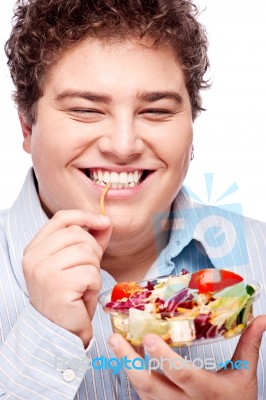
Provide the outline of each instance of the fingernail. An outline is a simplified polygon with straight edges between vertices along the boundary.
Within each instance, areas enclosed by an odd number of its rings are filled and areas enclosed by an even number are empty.
[[[106,224],[111,222],[110,221],[110,220],[108,216],[103,215],[99,215],[100,220],[104,223]]]
[[[111,347],[112,350],[114,350],[118,348],[119,346],[119,341],[117,337],[112,337],[114,336],[110,337],[109,342],[108,342],[110,347]]]
[[[147,352],[154,351],[156,347],[156,340],[153,338],[146,338],[148,339],[144,339],[144,347]]]

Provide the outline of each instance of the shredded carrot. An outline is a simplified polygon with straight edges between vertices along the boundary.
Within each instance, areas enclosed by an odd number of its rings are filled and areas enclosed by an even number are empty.
[[[101,215],[105,215],[105,211],[104,204],[105,195],[106,195],[108,191],[111,186],[111,183],[107,183],[103,190],[101,194],[100,201],[100,213]]]

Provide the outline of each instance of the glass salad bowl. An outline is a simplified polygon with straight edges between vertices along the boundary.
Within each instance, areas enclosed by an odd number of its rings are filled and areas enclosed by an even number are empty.
[[[115,285],[113,289],[100,295],[99,301],[106,313],[110,315],[113,331],[120,334],[134,346],[141,346],[144,336],[148,333],[154,333],[158,335],[172,347],[179,347],[184,345],[203,344],[231,338],[241,333],[253,318],[253,303],[259,296],[261,285],[256,281],[242,277],[230,271],[214,269],[206,269],[191,274],[183,269],[179,276],[166,276],[147,281],[135,282],[122,282]]]

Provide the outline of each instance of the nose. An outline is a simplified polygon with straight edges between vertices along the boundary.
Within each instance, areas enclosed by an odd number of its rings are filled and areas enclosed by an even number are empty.
[[[108,157],[113,158],[117,162],[127,162],[139,157],[142,153],[144,149],[144,143],[137,129],[136,124],[133,117],[125,116],[121,116],[113,121],[108,127],[108,131],[100,138],[98,142],[98,149]]]

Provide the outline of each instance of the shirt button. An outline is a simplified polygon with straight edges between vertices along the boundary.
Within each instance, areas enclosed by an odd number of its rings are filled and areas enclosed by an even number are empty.
[[[63,373],[62,375],[64,380],[67,382],[72,382],[76,377],[75,371],[74,371],[71,369],[66,369]]]

